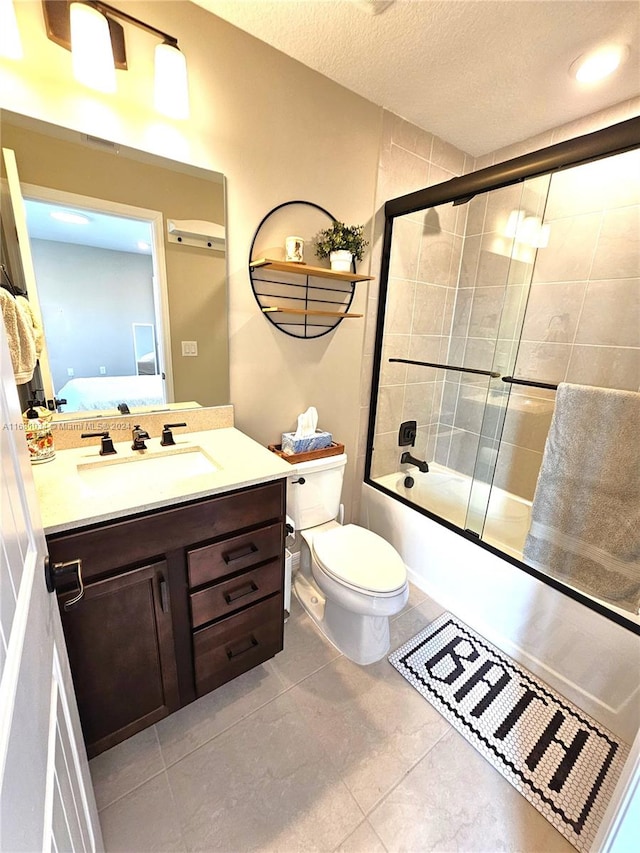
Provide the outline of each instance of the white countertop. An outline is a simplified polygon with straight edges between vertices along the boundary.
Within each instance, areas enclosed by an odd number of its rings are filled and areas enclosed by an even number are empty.
[[[157,436],[146,441],[147,451],[133,451],[130,439],[114,443],[117,455],[99,456],[100,439],[96,438],[84,447],[57,451],[53,460],[32,466],[45,533],[51,534],[112,520],[285,477],[292,474],[291,465],[235,428],[223,428],[185,434],[174,434],[175,446],[162,447]],[[161,459],[172,455],[165,473]],[[212,469],[202,473],[197,470],[199,462]],[[175,457],[185,453],[184,464]]]

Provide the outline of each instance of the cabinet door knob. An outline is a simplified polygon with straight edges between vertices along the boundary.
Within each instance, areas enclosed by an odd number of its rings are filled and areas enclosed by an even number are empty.
[[[51,594],[55,591],[57,583],[61,578],[65,578],[69,575],[75,573],[77,577],[78,592],[74,597],[64,603],[64,610],[67,611],[81,600],[84,595],[84,586],[82,574],[82,559],[80,558],[68,561],[51,563],[48,555],[45,559],[45,577],[47,589]]]

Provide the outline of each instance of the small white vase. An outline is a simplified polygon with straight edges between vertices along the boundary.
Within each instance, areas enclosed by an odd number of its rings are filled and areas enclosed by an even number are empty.
[[[352,272],[352,262],[353,258],[352,253],[347,250],[338,250],[330,252],[330,266],[333,271],[348,272]]]

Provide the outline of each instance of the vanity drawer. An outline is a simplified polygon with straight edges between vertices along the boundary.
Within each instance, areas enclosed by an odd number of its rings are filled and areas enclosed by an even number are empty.
[[[193,636],[196,695],[201,696],[272,657],[283,648],[283,595],[276,595],[211,626],[196,631]]]
[[[187,557],[188,563],[189,585],[195,587],[224,577],[232,573],[240,571],[275,557],[281,553],[284,534],[282,525],[278,523],[261,529],[224,540],[220,542],[188,551]]]
[[[280,591],[282,586],[282,568],[280,560],[275,560],[268,564],[251,570],[193,594],[190,596],[192,624],[195,629],[205,623],[230,614],[243,607]]]

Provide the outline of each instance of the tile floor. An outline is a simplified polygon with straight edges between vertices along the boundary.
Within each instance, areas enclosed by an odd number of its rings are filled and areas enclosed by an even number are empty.
[[[91,766],[106,851],[223,851],[229,853],[256,851],[339,851],[343,853],[382,853],[386,851],[490,851],[568,853],[574,848],[410,686],[386,660],[361,668],[345,658],[318,632],[297,602],[292,600],[292,614],[285,627],[285,650],[274,658],[91,761]],[[407,606],[392,622],[392,649],[402,645],[443,611],[414,587]]]

